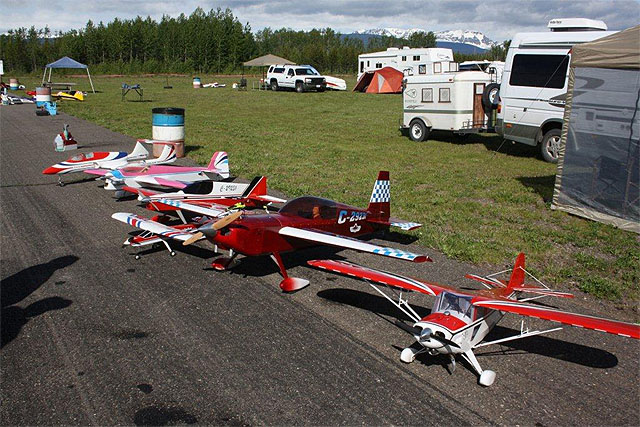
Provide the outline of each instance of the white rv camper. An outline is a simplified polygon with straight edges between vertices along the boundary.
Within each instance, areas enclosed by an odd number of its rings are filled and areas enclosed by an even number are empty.
[[[491,96],[495,96],[498,86],[495,82],[495,74],[481,71],[466,71],[422,76],[408,76],[404,78],[403,105],[403,114],[402,129],[409,129],[409,137],[414,141],[422,141],[427,139],[431,130],[441,130],[452,131],[456,133],[473,133],[487,130],[495,103]]]
[[[396,69],[402,72],[406,75],[422,75],[448,72],[457,70],[457,65],[454,61],[453,56],[453,50],[446,48],[415,48],[403,47],[402,49],[396,48],[389,48],[385,51],[362,54],[358,56],[358,81],[365,72],[373,72],[388,66]]]
[[[526,33],[516,34],[511,42],[507,56],[500,90],[496,129],[505,139],[534,146],[540,144],[543,158],[549,162],[557,162],[567,88],[570,54],[573,45],[594,40],[615,33],[607,31],[605,22],[578,18],[552,19],[548,25],[550,32]]]

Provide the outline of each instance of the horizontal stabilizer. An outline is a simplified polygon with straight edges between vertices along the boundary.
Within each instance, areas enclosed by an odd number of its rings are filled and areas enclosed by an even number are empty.
[[[177,200],[168,199],[164,198],[160,198],[153,201],[155,202],[162,203],[174,207],[178,209],[185,210],[214,218],[222,216],[229,211],[226,206],[218,205],[211,205],[211,207],[205,207]]]
[[[279,230],[279,234],[297,238],[313,242],[355,250],[420,263],[418,262],[432,261],[429,257],[408,252],[397,249],[375,245],[355,239],[317,230],[297,228],[293,227],[284,227]]]
[[[573,294],[566,292],[555,290],[543,288],[532,286],[523,286],[519,287],[512,287],[511,290],[519,292],[524,292],[538,294],[548,296],[552,296],[566,298],[573,298],[574,296]]]
[[[420,228],[422,224],[394,218],[390,218],[387,220],[380,218],[369,218],[368,216],[367,221],[373,223],[384,225],[391,227],[396,227],[401,229],[404,231],[408,231]]]
[[[193,233],[184,231],[179,229],[162,224],[144,217],[143,217],[130,213],[121,212],[112,214],[112,218],[135,227],[158,235],[164,237],[178,240],[185,241],[192,237]]]

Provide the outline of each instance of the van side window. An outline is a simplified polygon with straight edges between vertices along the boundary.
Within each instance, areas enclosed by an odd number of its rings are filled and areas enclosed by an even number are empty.
[[[450,97],[450,88],[440,88],[439,91],[439,102],[442,103],[447,103],[451,102]]]
[[[287,76],[294,76],[294,71],[293,69],[289,69],[287,74],[289,75]]]
[[[422,91],[422,102],[425,103],[432,103],[433,101],[433,88],[423,88]]]
[[[564,88],[569,60],[569,55],[552,55],[530,54],[518,54],[514,56],[510,79],[509,83],[514,86],[518,86],[548,88],[560,89]]]
[[[273,69],[273,73],[282,73],[284,72],[284,68],[282,67],[276,67]]]

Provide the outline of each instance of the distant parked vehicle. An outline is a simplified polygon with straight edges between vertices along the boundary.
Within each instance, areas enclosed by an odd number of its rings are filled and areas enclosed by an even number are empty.
[[[511,42],[506,60],[502,82],[500,88],[497,115],[496,131],[506,139],[533,146],[540,145],[541,153],[546,162],[557,163],[566,96],[571,49],[573,45],[598,39],[613,34],[602,21],[578,18],[552,19],[547,26],[552,32],[519,33],[514,36]]]
[[[282,89],[293,89],[300,93],[311,90],[315,90],[322,93],[327,87],[327,82],[326,78],[318,73],[313,67],[306,65],[294,65],[288,64],[286,65],[273,65],[269,67],[267,74],[266,81],[270,88],[274,91]]]
[[[495,73],[480,71],[467,71],[419,76],[406,76],[403,81],[403,118],[401,128],[409,130],[409,137],[414,141],[425,141],[432,130],[443,130],[461,134],[493,131],[493,111],[497,104],[497,97],[496,93],[499,86],[495,81]]]
[[[457,71],[457,63],[454,62],[453,51],[447,48],[415,48],[403,47],[402,49],[396,48],[389,48],[385,51],[362,54],[358,56],[358,81],[366,72],[374,72],[385,67],[391,67],[407,75],[420,75],[435,74],[453,71]]]

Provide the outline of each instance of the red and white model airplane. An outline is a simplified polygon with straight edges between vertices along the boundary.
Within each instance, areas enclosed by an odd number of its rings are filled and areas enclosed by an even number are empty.
[[[237,254],[252,256],[270,255],[278,266],[283,277],[280,287],[285,291],[290,292],[301,289],[310,284],[308,280],[288,276],[280,254],[286,252],[321,244],[357,250],[414,262],[431,261],[426,256],[380,246],[361,241],[355,238],[394,226],[407,230],[418,228],[420,224],[390,218],[389,172],[380,172],[374,187],[368,208],[363,209],[316,197],[299,197],[288,202],[276,213],[255,213],[239,211],[230,214],[226,207],[219,209],[206,208],[193,204],[179,201],[160,199],[159,202],[212,218],[227,216],[217,221],[211,220],[198,226],[197,230],[190,229],[186,231],[171,227],[128,213],[115,213],[113,218],[155,234],[158,226],[163,226],[161,235],[183,241],[184,246],[206,238],[220,248],[229,250],[229,257],[221,257],[214,260],[212,266],[219,271],[230,268]]]
[[[95,169],[97,168],[109,170],[116,169],[128,165],[135,165],[144,168],[153,165],[170,163],[176,161],[175,147],[166,144],[159,158],[147,160],[149,153],[141,142],[137,142],[135,148],[131,153],[123,152],[98,152],[82,153],[72,157],[64,161],[46,168],[42,173],[49,175],[58,175],[59,183],[60,187],[64,185],[60,176],[73,173],[84,172],[90,169]]]
[[[198,181],[230,178],[228,156],[226,152],[215,152],[212,157],[207,167],[193,167],[166,165],[126,165],[115,170],[105,169],[90,169],[85,171],[86,173],[103,177],[105,181],[105,189],[110,190],[122,191],[124,186],[131,188],[154,187],[184,188],[191,183]]]
[[[455,356],[459,354],[472,366],[479,376],[479,383],[484,386],[492,385],[496,376],[495,372],[481,368],[473,352],[475,348],[555,331],[563,328],[559,327],[541,331],[526,329],[523,321],[520,334],[489,342],[481,342],[506,313],[511,313],[548,320],[637,339],[640,339],[640,325],[566,312],[545,306],[526,303],[545,296],[573,297],[572,294],[549,289],[525,270],[525,256],[521,253],[517,258],[509,281],[498,280],[495,276],[504,272],[485,277],[470,275],[465,277],[481,282],[488,290],[464,291],[429,282],[414,279],[341,261],[317,260],[307,262],[312,266],[364,280],[406,315],[415,322],[412,327],[398,320],[397,325],[414,336],[419,346],[405,348],[399,356],[403,362],[409,363],[415,360],[416,355],[425,352],[431,355],[443,354],[450,357],[452,372],[455,367]],[[402,291],[419,292],[436,297],[431,313],[422,319],[402,296]],[[385,285],[400,291],[397,302],[375,284]],[[524,284],[525,274],[529,275],[542,286]],[[535,296],[522,298],[521,294],[530,294]]]

